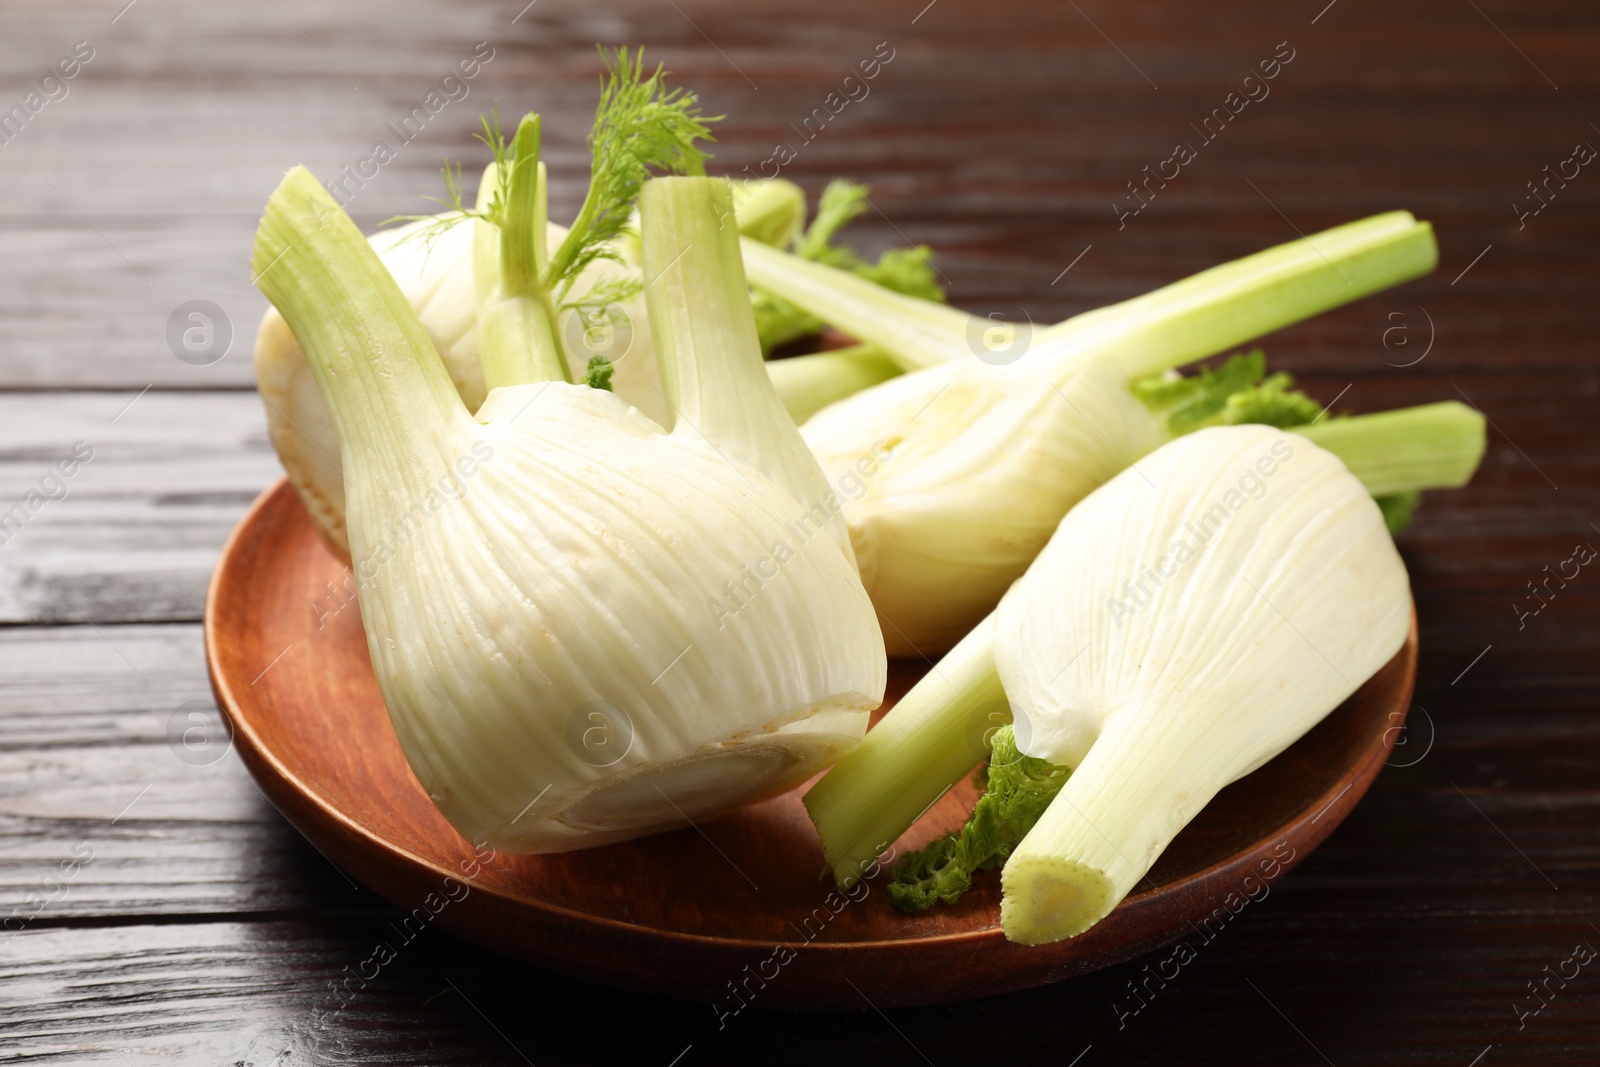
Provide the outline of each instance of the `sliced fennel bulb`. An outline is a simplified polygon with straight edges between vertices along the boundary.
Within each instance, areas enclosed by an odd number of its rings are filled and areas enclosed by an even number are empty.
[[[803,799],[822,840],[825,856],[841,886],[848,885],[885,844],[893,842],[947,789],[971,771],[986,755],[988,734],[1011,719],[1011,708],[995,664],[996,614],[991,613],[968,634],[872,728],[861,745],[809,791]],[[1377,414],[1325,421],[1293,431],[1339,459],[1370,493],[1384,494],[1465,485],[1485,452],[1484,418],[1460,403],[1447,402]],[[1190,438],[1184,436],[1116,476],[1120,484],[1138,483],[1155,497],[1167,488],[1147,473],[1147,459],[1171,453]],[[1037,596],[1050,596],[1051,578],[1035,563],[1008,595],[1030,582]],[[1052,588],[1061,606],[1039,617],[1040,628],[1075,602],[1071,586]],[[1086,648],[1082,643],[1066,647],[1064,638],[1057,645],[1052,676]],[[1174,611],[1173,625],[1210,626],[1207,613]],[[1115,576],[1117,582],[1139,583],[1143,569]],[[1115,528],[1103,529],[1109,544],[1127,538]],[[1252,432],[1285,433],[1265,427],[1253,427]],[[1143,594],[1122,592],[1125,601]]]
[[[1129,396],[1129,380],[1225,350],[1248,339],[1431,270],[1438,254],[1429,226],[1399,212],[1344,226],[1210,270],[1132,301],[1088,313],[1051,328],[1016,358],[997,359],[972,345],[988,322],[937,304],[903,298],[836,271],[745,242],[745,258],[754,279],[871,343],[910,372],[821,409],[801,429],[825,470],[837,480],[868,456],[888,455],[860,495],[844,504],[865,584],[879,612],[891,655],[926,655],[947,650],[989,611],[1047,541],[1061,518],[1084,494],[1167,439],[1159,418]]]
[[[1074,768],[1060,792],[1004,865],[1002,924],[1009,939],[1035,945],[1078,934],[1108,913],[1146,873],[1175,834],[1223,787],[1280,753],[1377,672],[1403,644],[1412,611],[1406,570],[1369,493],[1338,458],[1297,434],[1260,426],[1206,428],[1158,450],[1089,496],[1069,514],[1028,572],[1002,600],[994,622],[995,663],[1014,712],[1018,747],[1027,755]]]
[[[252,257],[258,282],[300,340],[338,435],[347,501],[346,524],[374,670],[408,762],[442,814],[468,839],[514,853],[585,848],[685,824],[793,786],[855,745],[884,689],[883,645],[839,522],[805,526],[808,509],[828,488],[764,374],[734,230],[718,226],[731,207],[726,183],[686,178],[647,182],[641,206],[646,292],[672,429],[666,430],[612,393],[560,380],[497,387],[473,417],[405,295],[367,241],[309,173],[296,168],[270,199]],[[582,741],[595,708],[631,723],[629,747],[601,766]],[[730,612],[725,587],[784,545],[782,564]]]

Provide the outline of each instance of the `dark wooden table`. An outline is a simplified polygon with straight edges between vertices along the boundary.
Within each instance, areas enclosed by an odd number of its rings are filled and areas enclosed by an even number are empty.
[[[1588,166],[1533,200],[1528,184],[1565,169],[1579,143],[1600,146],[1600,13],[1585,5],[1484,0],[1114,4],[960,0],[773,4],[687,0],[310,3],[305,0],[99,0],[77,6],[14,1],[0,10],[0,115],[22,103],[0,151],[0,512],[37,490],[51,499],[0,547],[0,917],[0,1047],[0,1062],[252,1064],[883,1063],[1274,1063],[1592,1064],[1600,1060],[1600,964],[1546,983],[1580,943],[1600,947],[1600,576],[1587,569],[1537,602],[1529,592],[1582,544],[1600,544],[1596,269],[1600,175]],[[1270,354],[1323,400],[1362,410],[1465,396],[1493,421],[1485,466],[1470,491],[1430,496],[1401,543],[1417,590],[1423,652],[1412,730],[1371,794],[1327,844],[1118,1027],[1146,960],[1036,992],[944,1007],[821,1017],[747,1011],[719,1031],[711,1008],[619,993],[510,963],[434,932],[410,946],[342,1014],[311,1022],[328,986],[391,934],[392,909],[333,869],[271,809],[226,746],[183,745],[189,712],[209,706],[198,623],[204,587],[221,542],[248,502],[279,474],[251,386],[250,342],[264,305],[245,269],[258,209],[284,167],[303,161],[324,177],[356,163],[483,41],[494,56],[350,202],[361,225],[418,209],[443,157],[473,157],[478,109],[543,110],[556,218],[573,211],[585,180],[582,140],[595,94],[595,41],[644,44],[725,119],[715,166],[755,172],[781,142],[794,150],[782,172],[814,191],[835,174],[869,182],[877,211],[854,231],[863,248],[929,242],[957,303],[1052,321],[1304,232],[1388,208],[1407,208],[1437,225],[1442,261],[1435,276],[1268,338]],[[195,299],[216,304],[233,335],[225,356],[200,367],[174,357],[168,320]],[[893,54],[869,89],[807,140],[800,124],[881,41]],[[1183,140],[1198,156],[1120,227],[1114,207]],[[1194,127],[1246,89],[1257,95],[1207,144]],[[59,484],[46,475],[79,442],[93,457]],[[1243,81],[1262,60],[1293,53],[1269,83]],[[71,80],[39,82],[76,48],[80,61]]]

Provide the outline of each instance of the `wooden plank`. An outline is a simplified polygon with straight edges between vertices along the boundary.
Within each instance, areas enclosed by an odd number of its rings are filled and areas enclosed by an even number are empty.
[[[369,154],[376,139],[392,141],[398,152],[349,204],[367,227],[437,195],[440,159],[482,156],[471,139],[481,107],[535,103],[545,115],[554,217],[571,215],[588,171],[582,144],[592,107],[593,37],[644,42],[725,118],[713,169],[756,173],[781,142],[796,150],[783,172],[815,190],[834,174],[872,181],[879,212],[859,227],[866,248],[924,240],[936,249],[956,301],[980,310],[1020,307],[1044,321],[1136,293],[1227,257],[1368,212],[1404,206],[1438,222],[1445,253],[1440,282],[1413,295],[1455,330],[1478,331],[1486,321],[1520,347],[1529,312],[1555,343],[1539,345],[1537,359],[1574,363],[1584,355],[1583,278],[1573,271],[1526,269],[1509,209],[1486,216],[1482,189],[1504,189],[1499,205],[1586,130],[1582,95],[1595,89],[1590,65],[1576,61],[1597,33],[1575,26],[1544,41],[1566,90],[1559,98],[1492,33],[1451,32],[1455,85],[1483,98],[1473,114],[1480,136],[1458,137],[1455,100],[1417,69],[1405,34],[1438,34],[1437,4],[1388,15],[1385,34],[1363,35],[1360,56],[1302,37],[1271,92],[1124,228],[1110,207],[1173,147],[1275,45],[1236,34],[1199,15],[1169,9],[1155,27],[1104,10],[1096,17],[1166,85],[1157,93],[1072,10],[998,5],[981,17],[951,0],[916,22],[834,1],[804,13],[708,6],[691,21],[640,0],[595,20],[575,4],[546,0],[515,23],[485,5],[388,18],[384,5],[345,5],[335,14],[301,3],[222,13],[193,1],[131,10],[114,25],[90,27],[70,12],[28,7],[7,33],[14,62],[0,79],[0,93],[19,94],[74,41],[94,37],[95,59],[7,145],[0,185],[0,386],[220,387],[248,384],[250,340],[264,305],[245,269],[259,207],[285,167],[302,161],[327,178]],[[171,356],[164,334],[174,308],[196,298],[219,304],[236,333],[232,354],[208,368],[189,367]],[[1576,184],[1538,223],[1546,263],[1577,261],[1594,242],[1598,192]],[[403,147],[389,129],[482,40],[495,52],[458,102],[448,104]],[[881,40],[895,51],[865,95],[808,138],[798,125]],[[1486,243],[1501,246],[1462,289],[1445,285]],[[1338,337],[1342,358],[1369,351],[1381,329]],[[1280,23],[1271,5],[1250,4],[1244,22]],[[1059,285],[1059,271],[1088,244],[1095,250]],[[1524,120],[1533,103],[1556,113],[1537,125]],[[1206,44],[1174,50],[1168,32]],[[99,181],[95,167],[115,167],[120,181]],[[715,50],[694,26],[715,32]],[[1338,121],[1354,107],[1362,123]]]
[[[336,910],[371,910],[375,899],[353,887],[287,825],[244,772],[211,701],[197,625],[24,628],[0,629],[0,677],[7,679],[0,701],[0,929],[6,917],[31,924],[101,916],[264,913],[314,906],[324,892]],[[59,879],[58,868],[80,861],[69,878]]]
[[[245,924],[217,922],[28,931],[0,952],[0,1039],[6,1060],[70,1056],[70,1062],[144,1064],[178,1059],[206,1063],[577,1064],[608,1062],[624,1046],[642,1062],[812,1064],[825,1043],[830,1064],[959,1063],[1038,1051],[1042,1043],[1067,1061],[1092,1046],[1095,1063],[1156,1063],[1177,1033],[1193,1063],[1334,1063],[1468,1062],[1492,1043],[1504,1062],[1577,1065],[1592,1062],[1600,987],[1574,980],[1520,1030],[1512,1006],[1531,996],[1524,987],[1595,937],[1578,909],[1532,915],[1489,910],[1472,917],[1472,937],[1460,936],[1461,916],[1360,915],[1334,891],[1298,892],[1287,882],[1206,938],[1192,936],[1190,962],[1175,964],[1171,950],[1057,986],[966,1005],[878,1013],[869,1009],[873,991],[863,989],[863,1011],[829,1016],[823,1039],[815,1015],[747,1010],[720,1020],[711,1008],[617,993],[512,963],[429,930],[409,943],[387,922],[308,918]],[[340,993],[329,985],[363,971],[373,979]],[[1374,969],[1371,955],[1378,944],[1394,954],[1395,965]],[[380,968],[371,963],[381,943],[394,957]],[[1496,989],[1484,975],[1504,976]]]
[[[29,492],[59,495],[52,466],[75,450],[90,456],[64,484],[66,496],[42,504],[0,545],[0,622],[108,622],[138,620],[193,620],[199,618],[210,569],[225,538],[248,503],[281,473],[266,438],[261,403],[250,393],[168,393],[163,392],[0,396],[0,515],[21,504],[26,514]]]
[[[418,974],[419,952],[398,959],[367,989],[341,996],[330,986],[363,964],[381,937],[397,938],[386,925],[332,920],[246,924],[223,922],[23,932],[8,942],[0,959],[0,1063],[49,1058],[75,1063],[140,1064],[179,1061],[223,1064],[350,1063],[385,1065],[467,1062],[494,1065],[524,1063],[439,974]]]

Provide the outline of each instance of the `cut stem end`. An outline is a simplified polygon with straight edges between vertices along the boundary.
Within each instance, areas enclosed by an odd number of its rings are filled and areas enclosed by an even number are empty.
[[[1113,884],[1103,872],[1080,863],[1051,856],[1019,856],[1005,866],[1002,876],[1001,924],[1006,938],[1016,943],[1032,946],[1053,943],[1082,933],[1110,913],[1117,901]]]

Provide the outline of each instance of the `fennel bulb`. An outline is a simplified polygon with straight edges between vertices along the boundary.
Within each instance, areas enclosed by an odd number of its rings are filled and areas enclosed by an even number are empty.
[[[987,755],[990,734],[1013,719],[1009,693],[996,669],[997,611],[983,619],[871,729],[860,747],[838,763],[803,799],[822,840],[826,859],[841,887],[849,885],[885,842],[893,843],[946,790],[971,771]],[[1470,479],[1486,449],[1484,417],[1458,402],[1447,402],[1382,413],[1326,420],[1293,431],[1339,459],[1369,494],[1391,494],[1465,485]],[[1051,583],[1053,574],[1037,562],[1007,595],[1015,597],[1026,583],[1031,595],[1057,603],[1033,624],[1041,628],[1078,604],[1075,587]],[[963,889],[965,873],[947,869],[969,857],[967,848],[925,859],[904,858],[913,888],[936,869],[938,900]],[[1137,484],[1154,498],[1177,492],[1151,474],[1145,460],[1115,476],[1118,485]],[[1115,577],[1137,588],[1119,590],[1123,607],[1136,610],[1156,581],[1141,570]],[[1169,613],[1171,626],[1212,627],[1214,617],[1203,607],[1175,605]],[[1015,818],[1006,831],[1015,835],[1008,841],[993,840],[993,828],[987,831],[986,854],[1004,854],[1028,828]],[[1049,678],[1089,648],[1082,643],[1057,647]],[[1100,527],[1108,549],[1129,537],[1114,523]],[[1188,438],[1180,438],[1148,457],[1175,455]],[[1253,433],[1285,433],[1265,426],[1239,427]],[[1161,564],[1160,552],[1146,562]],[[1271,498],[1278,507],[1285,493]]]
[[[1431,270],[1438,257],[1430,226],[1401,211],[1328,231],[1216,268],[1134,300],[1087,313],[1049,329],[1022,353],[1000,358],[973,343],[993,324],[947,307],[892,294],[855,277],[745,242],[745,257],[755,280],[871,343],[911,371],[819,410],[801,429],[826,472],[837,479],[872,455],[882,467],[844,507],[865,584],[877,608],[891,655],[922,655],[947,650],[982,619],[1048,540],[1063,515],[1085,494],[1169,438],[1162,419],[1129,394],[1130,381],[1206,355]]]
[[[474,265],[474,246],[483,241],[479,229],[465,224],[427,232],[454,216],[444,213],[374,233],[369,240],[413,307],[441,357],[464,403],[475,412],[487,395],[478,331],[479,285],[493,285],[493,259],[488,279]],[[325,543],[341,558],[350,558],[344,523],[344,489],[337,434],[301,348],[278,310],[269,307],[257,331],[254,364],[271,443]],[[588,305],[567,305],[557,310],[556,331],[564,345],[569,378],[582,379],[590,359],[601,355],[615,368],[610,389],[662,426],[671,423],[660,389],[654,346],[642,293],[626,295],[625,287],[640,280],[635,242],[619,242],[619,260],[600,258],[588,263],[570,285],[575,293],[595,293],[623,289],[622,297],[603,309]],[[797,226],[804,204],[797,186],[776,180],[744,183],[743,195],[735,196],[734,219],[742,231],[778,236]],[[570,231],[556,223],[546,223],[547,244],[559,248]],[[806,382],[790,387],[803,397]]]
[[[640,185],[652,171],[703,173],[704,155],[696,143],[711,136],[694,94],[667,87],[663,69],[645,70],[642,52],[601,52],[606,71],[591,132],[591,182],[571,229],[549,224],[538,118],[518,126],[519,146],[507,146],[488,115],[480,138],[496,155],[480,182],[476,203],[465,202],[457,171],[445,167],[448,211],[373,235],[372,244],[421,319],[463,401],[475,411],[495,384],[520,379],[529,360],[559,379],[582,380],[595,356],[611,364],[610,388],[661,426],[671,423],[660,389],[631,220]],[[338,435],[294,335],[276,309],[268,309],[258,332],[254,363],[273,444],[325,543],[341,558],[349,558]],[[790,182],[741,182],[734,220],[743,232],[786,242],[798,231],[804,212],[804,194]],[[554,328],[535,327],[529,319],[550,319]]]
[[[1084,496],[1161,442],[1160,422],[1129,392],[1126,376],[1107,360],[1033,361],[993,367],[970,359],[893,378],[822,410],[803,426],[801,434],[835,482],[870,454],[883,460],[845,508],[862,580],[877,609],[891,656],[943,652],[988,613],[1043,545],[1063,515]]]
[[[301,344],[338,436],[346,496],[346,525],[373,667],[404,752],[425,791],[462,836],[506,852],[547,852],[589,847],[684,825],[794,786],[855,746],[884,691],[882,642],[838,516],[818,520],[812,507],[829,489],[764,372],[734,231],[718,223],[732,208],[726,183],[696,177],[648,181],[640,204],[647,307],[672,427],[667,430],[609,391],[552,379],[496,387],[475,415],[469,412],[410,302],[372,247],[307,170],[295,168],[270,199],[254,246],[253,273]],[[517,149],[536,146],[528,120],[518,129]],[[526,322],[548,350],[550,321]]]
[[[478,330],[479,285],[492,285],[497,268],[491,256],[488,271],[474,265],[475,247],[482,239],[473,225],[438,226],[455,217],[449,212],[378,231],[368,238],[421,319],[463,401],[475,412],[487,394]],[[263,399],[269,438],[324,542],[342,559],[350,558],[344,523],[344,489],[337,434],[303,352],[279,312],[269,306],[258,329],[253,357],[258,389]],[[557,337],[564,343],[569,378],[582,379],[590,359],[603,356],[614,368],[610,389],[662,426],[671,422],[660,391],[653,340],[642,294],[625,295],[640,279],[637,240],[627,236],[617,243],[618,259],[596,258],[571,283],[573,293],[621,292],[621,298],[606,307],[567,304],[557,310]],[[795,422],[802,422],[828,403],[899,374],[898,368],[873,346],[860,345],[844,351],[772,361],[767,369]],[[797,232],[805,210],[801,188],[783,179],[753,179],[733,182],[734,221],[741,234],[769,243],[787,243]],[[769,308],[770,330],[794,330],[791,320],[777,321],[771,300],[754,293],[752,306]],[[560,247],[569,232],[566,227],[547,222],[547,247]]]
[[[1060,792],[1005,862],[1001,922],[1009,939],[1035,945],[1076,935],[1103,917],[1134,887],[1171,840],[1220,789],[1270,760],[1340,704],[1397,652],[1408,633],[1411,608],[1407,572],[1369,492],[1338,458],[1299,435],[1261,425],[1207,428],[1163,447],[1101,487],[1071,512],[1021,581],[1001,601],[994,624],[994,662],[1014,712],[1018,749],[1072,770]]]
[[[350,558],[345,522],[345,495],[338,434],[302,349],[278,309],[269,306],[258,329],[254,358],[257,386],[264,403],[269,439],[325,543],[341,558]],[[478,301],[473,270],[474,226],[451,226],[430,243],[419,238],[432,222],[419,220],[372,234],[370,243],[405,295],[444,362],[448,375],[469,410],[477,411],[487,395],[477,328]],[[608,353],[615,357],[612,389],[658,423],[669,421],[658,389],[654,348],[641,296],[619,302],[617,322],[592,324],[585,309],[570,307],[561,311],[558,326],[561,335],[576,342],[567,351],[572,374],[581,378],[591,355]],[[583,291],[634,274],[615,262],[602,260],[592,264],[576,283]],[[568,231],[550,223],[548,241],[557,245]]]

